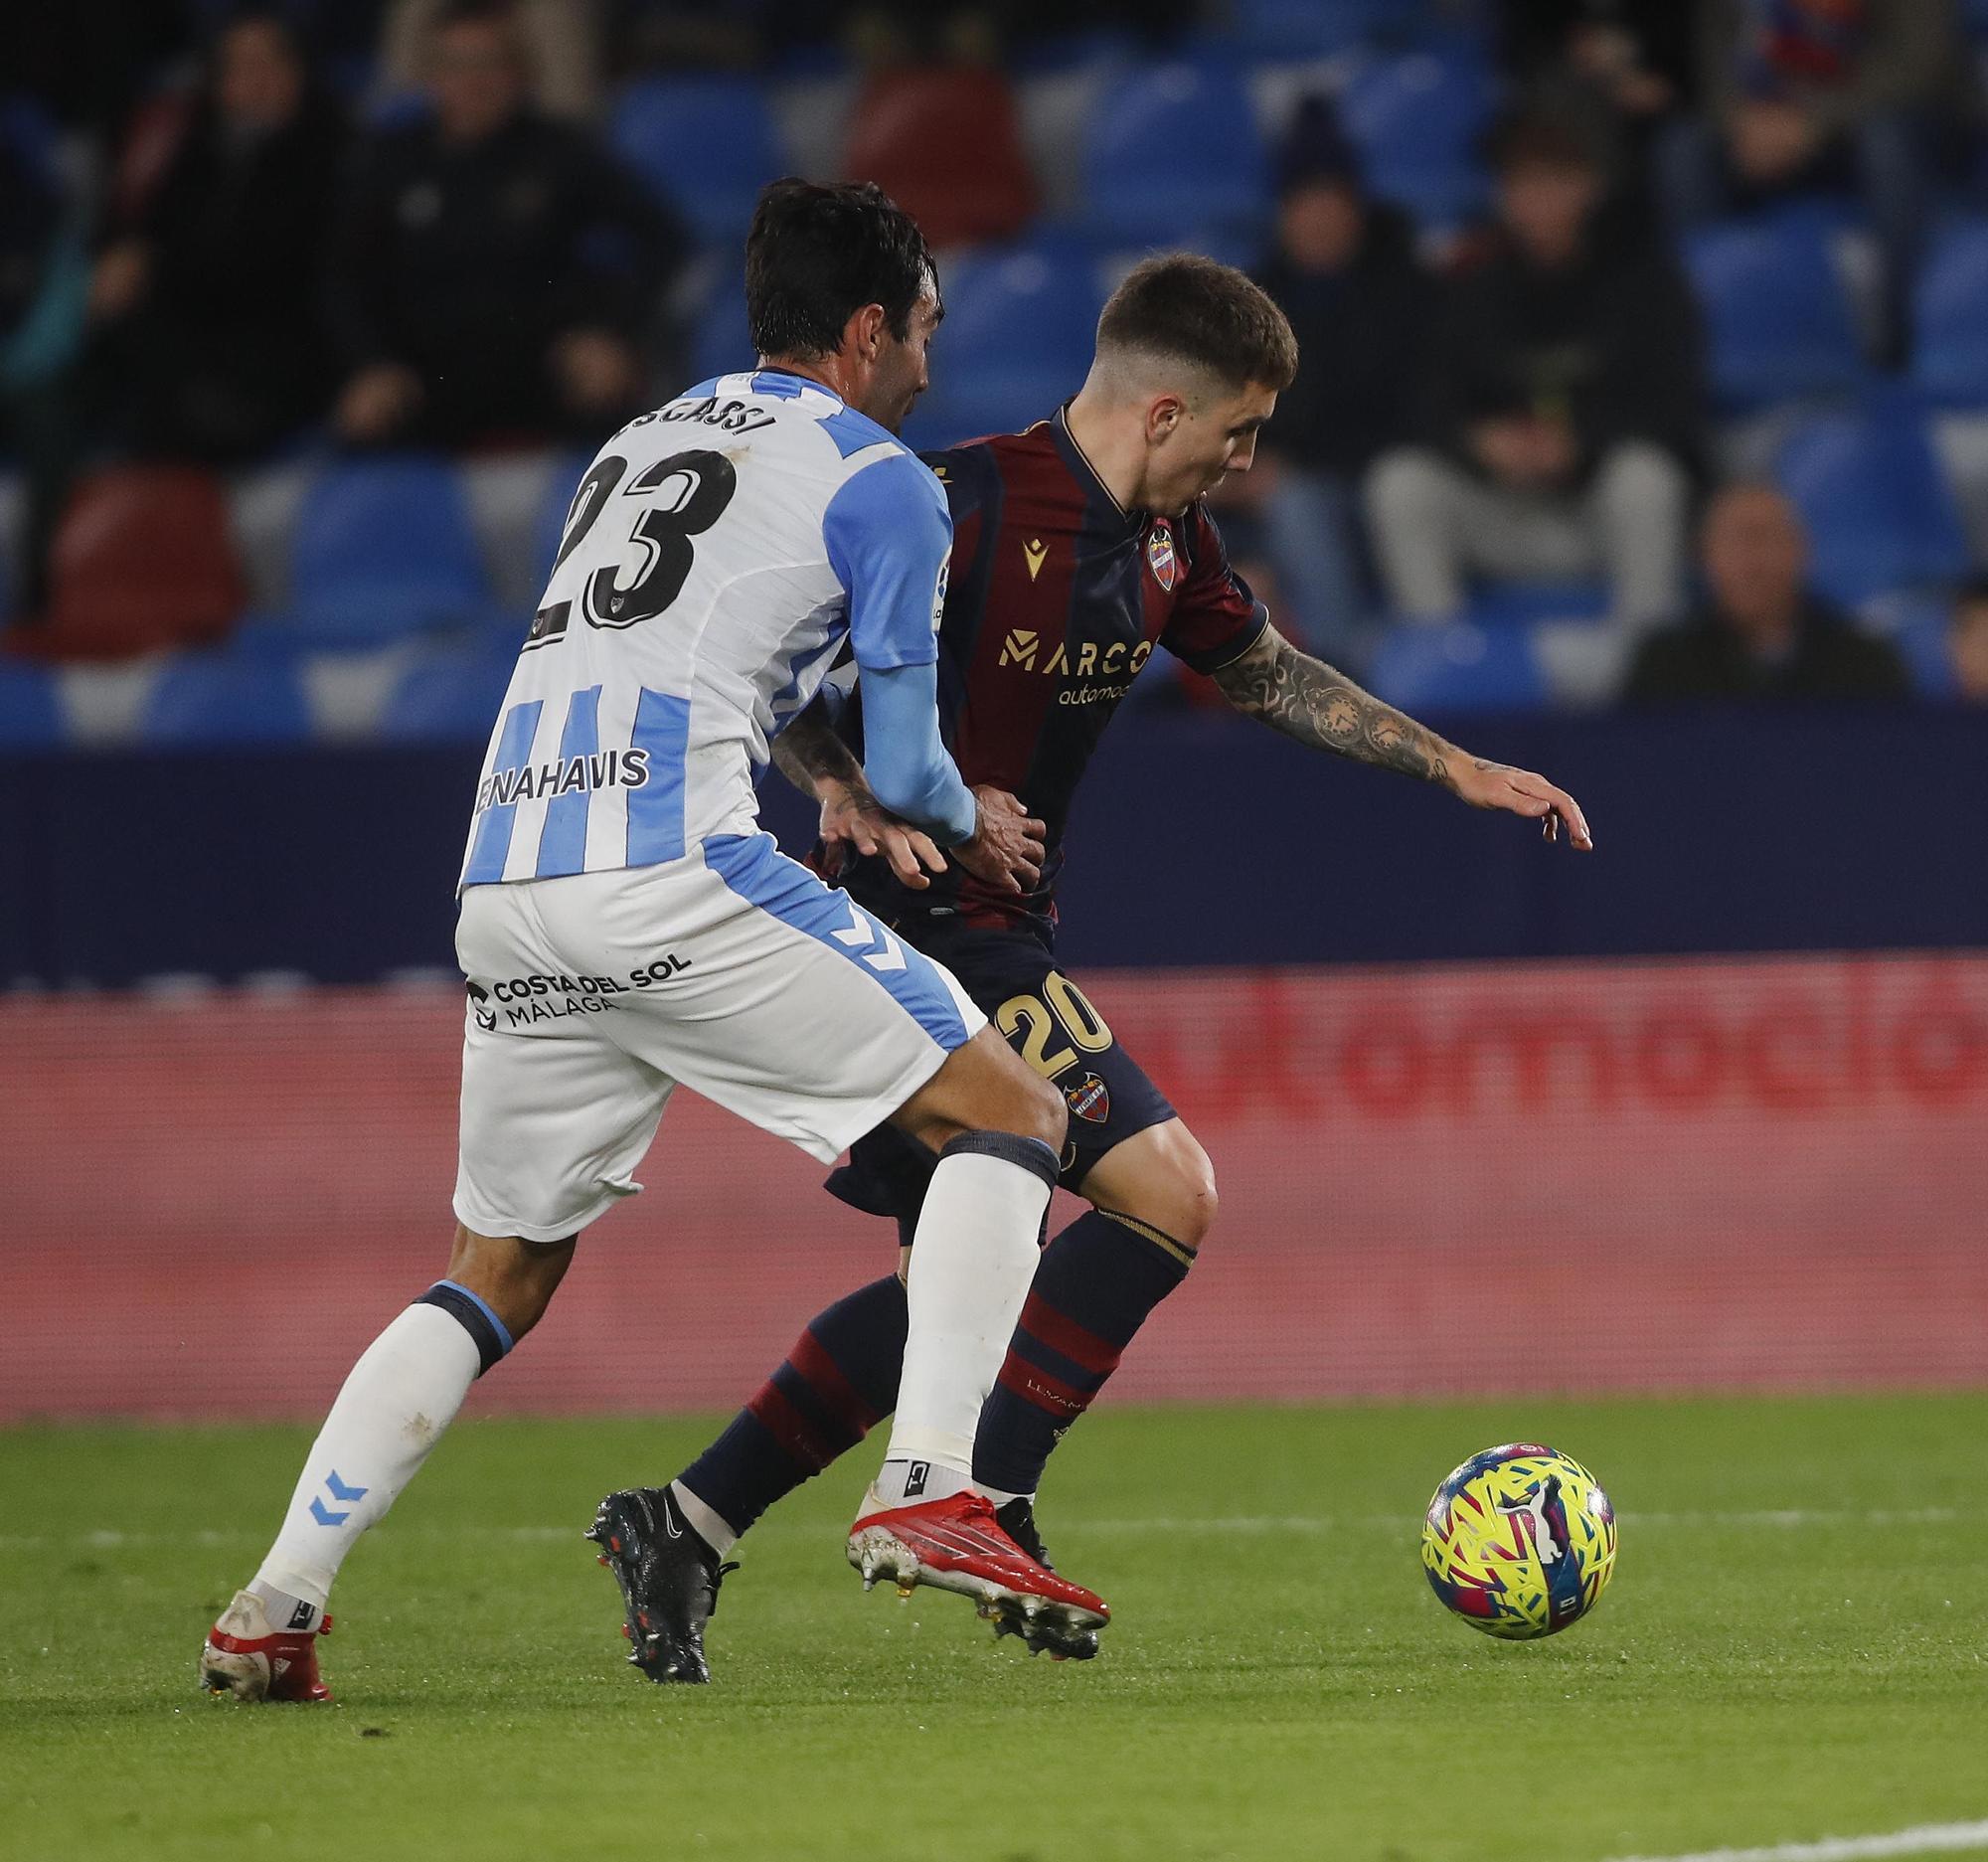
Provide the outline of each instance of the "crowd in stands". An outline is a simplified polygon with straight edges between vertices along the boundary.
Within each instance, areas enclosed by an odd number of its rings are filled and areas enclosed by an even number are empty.
[[[949,314],[914,443],[1027,423],[1078,385],[1102,294],[1142,249],[1189,245],[1248,266],[1291,316],[1303,360],[1248,471],[1218,494],[1231,552],[1294,637],[1413,707],[1790,697],[1988,702],[1988,5],[1979,0],[1271,0],[854,6],[795,0],[79,0],[64,9],[10,9],[0,40],[0,741],[254,734],[258,712],[322,732],[479,735],[553,550],[578,462],[628,416],[699,377],[746,364],[739,250],[756,186],[784,171],[879,180],[939,247]],[[1188,678],[1147,694],[1193,702]]]

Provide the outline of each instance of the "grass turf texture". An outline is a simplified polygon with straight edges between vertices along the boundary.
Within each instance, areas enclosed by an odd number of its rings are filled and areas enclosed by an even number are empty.
[[[336,1707],[246,1708],[195,1693],[194,1661],[206,1622],[260,1556],[308,1439],[300,1430],[18,1430],[0,1436],[0,1853],[10,1858],[456,1857],[932,1858],[963,1862],[1200,1858],[1604,1858],[1869,1832],[1988,1816],[1988,1508],[1980,1484],[1988,1396],[1736,1403],[1513,1403],[1407,1409],[1103,1411],[1077,1430],[1053,1466],[1042,1515],[1060,1564],[1113,1601],[1104,1656],[1086,1666],[1032,1660],[943,1593],[863,1595],[840,1546],[873,1447],[783,1505],[746,1542],[710,1635],[717,1685],[661,1690],[622,1664],[617,1596],[578,1535],[604,1488],[670,1473],[707,1435],[701,1422],[467,1422],[346,1567],[324,1655]],[[1512,1438],[1547,1439],[1593,1467],[1621,1508],[1621,1562],[1595,1615],[1544,1643],[1499,1644],[1446,1615],[1425,1587],[1416,1556],[1420,1512],[1437,1480],[1469,1451]]]

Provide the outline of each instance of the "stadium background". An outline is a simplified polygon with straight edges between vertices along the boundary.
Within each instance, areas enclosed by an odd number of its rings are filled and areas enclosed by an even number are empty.
[[[1702,343],[1692,501],[1740,476],[1778,481],[1808,529],[1815,591],[1896,655],[1870,690],[1634,703],[1630,660],[1663,616],[1626,613],[1605,578],[1481,581],[1455,614],[1401,616],[1356,522],[1314,560],[1258,502],[1223,513],[1239,557],[1301,635],[1312,568],[1364,590],[1334,654],[1468,745],[1545,769],[1583,800],[1601,851],[1577,863],[1425,790],[1296,753],[1155,665],[1106,744],[1073,829],[1065,958],[1204,1138],[1225,1194],[1208,1258],[1126,1362],[1116,1400],[1979,1384],[1988,1379],[1988,683],[1970,668],[1968,588],[1988,538],[1988,159],[1967,100],[1892,96],[1836,130],[1853,154],[1905,124],[1919,140],[1905,217],[1851,156],[1707,223],[1668,186],[1717,114],[1647,7],[1241,0],[1225,8],[922,9],[528,5],[519,23],[558,56],[554,103],[652,192],[654,251],[579,254],[634,305],[618,329],[655,394],[745,359],[736,250],[754,187],[776,172],[876,173],[963,232],[941,254],[949,313],[916,439],[1023,423],[1076,387],[1102,291],[1140,250],[1173,243],[1269,265],[1292,194],[1321,178],[1408,215],[1431,292],[1467,270],[1497,197],[1483,136],[1512,111],[1587,135],[1620,203],[1684,268]],[[450,883],[481,744],[581,457],[613,418],[501,409],[449,444],[353,445],[329,360],[297,419],[249,447],[155,398],[185,367],[169,342],[117,341],[105,257],[190,234],[145,204],[212,125],[200,56],[231,10],[193,4],[11,20],[0,70],[8,185],[0,379],[6,653],[0,660],[0,1420],[118,1414],[310,1417],[445,1245],[460,992],[450,964]],[[650,1192],[603,1223],[533,1344],[471,1399],[486,1410],[720,1408],[744,1394],[820,1302],[872,1273],[891,1238],[820,1194],[811,1162],[685,1100],[643,1174]],[[277,8],[357,137],[419,127],[419,5]],[[1669,77],[1670,99],[1594,78],[1597,31]],[[809,816],[771,780],[768,815],[795,846]],[[1925,3],[1968,48],[1988,8]],[[211,255],[241,236],[223,213],[199,230]],[[336,200],[311,227],[340,252]],[[1386,443],[1415,436],[1406,393]]]

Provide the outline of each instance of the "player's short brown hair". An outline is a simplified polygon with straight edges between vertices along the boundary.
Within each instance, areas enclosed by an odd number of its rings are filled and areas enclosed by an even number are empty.
[[[1130,271],[1106,303],[1097,328],[1097,351],[1143,352],[1205,369],[1236,390],[1254,384],[1282,393],[1294,380],[1298,363],[1297,343],[1286,316],[1263,290],[1239,269],[1195,254],[1169,254],[1146,258]]]

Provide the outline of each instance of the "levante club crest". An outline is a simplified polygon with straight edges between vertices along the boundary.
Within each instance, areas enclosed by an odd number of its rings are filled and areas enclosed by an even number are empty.
[[[1178,564],[1170,529],[1164,523],[1155,526],[1148,539],[1146,549],[1149,565],[1156,579],[1164,590],[1171,592],[1177,577]]]

